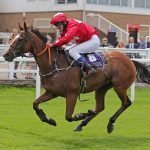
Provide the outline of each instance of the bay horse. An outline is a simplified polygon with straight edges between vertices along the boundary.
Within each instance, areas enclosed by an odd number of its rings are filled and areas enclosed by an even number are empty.
[[[45,90],[44,94],[43,94],[33,102],[33,108],[38,116],[42,121],[54,126],[56,126],[56,121],[51,118],[49,120],[43,110],[39,108],[39,104],[53,99],[59,96],[66,98],[66,112],[65,116],[66,120],[70,122],[75,121],[82,120],[80,124],[76,127],[74,131],[81,131],[84,125],[85,126],[104,109],[104,102],[106,93],[109,89],[113,87],[121,101],[121,106],[114,115],[110,117],[107,127],[107,132],[110,133],[114,130],[114,124],[116,120],[120,115],[125,110],[131,105],[131,101],[127,95],[127,90],[136,79],[136,73],[143,82],[150,84],[150,73],[146,67],[142,64],[138,62],[130,60],[125,54],[115,50],[102,52],[102,53],[107,61],[103,69],[98,69],[98,71],[87,78],[86,87],[81,93],[87,93],[95,91],[95,96],[96,104],[95,109],[89,110],[86,112],[73,115],[77,99],[80,93],[80,80],[82,75],[81,70],[79,66],[74,66],[72,67],[68,61],[64,52],[61,48],[51,47],[46,47],[46,37],[41,35],[41,33],[34,29],[26,26],[26,23],[24,23],[24,28],[20,27],[20,31],[16,38],[10,46],[8,50],[3,56],[6,61],[13,61],[14,58],[20,56],[24,56],[24,54],[30,52],[35,59],[40,71],[41,81],[42,85]]]

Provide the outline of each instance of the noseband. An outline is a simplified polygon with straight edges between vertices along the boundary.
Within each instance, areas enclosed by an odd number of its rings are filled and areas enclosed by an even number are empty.
[[[12,49],[11,53],[13,54],[16,59],[17,56],[21,56],[24,57],[24,55],[25,54],[21,53],[21,51],[14,46],[12,45],[10,45],[11,49]]]

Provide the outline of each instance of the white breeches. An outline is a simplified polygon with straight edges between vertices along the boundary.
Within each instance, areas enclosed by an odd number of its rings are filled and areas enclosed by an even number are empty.
[[[92,38],[87,41],[77,45],[76,44],[72,46],[70,46],[69,51],[70,56],[76,60],[77,60],[82,56],[79,54],[86,53],[91,53],[97,50],[100,45],[100,41],[97,35],[94,35],[91,37]]]

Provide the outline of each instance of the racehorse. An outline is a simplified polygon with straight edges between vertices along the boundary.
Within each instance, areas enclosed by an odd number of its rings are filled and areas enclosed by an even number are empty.
[[[52,48],[46,46],[46,37],[42,36],[41,33],[34,29],[26,26],[25,22],[23,27],[20,26],[20,31],[16,38],[10,46],[8,50],[3,56],[6,61],[13,61],[14,58],[20,56],[24,56],[24,54],[30,52],[35,59],[40,71],[41,82],[45,90],[44,94],[43,94],[33,102],[33,108],[38,116],[42,121],[54,126],[56,126],[56,121],[51,118],[49,120],[43,110],[39,108],[39,104],[51,100],[56,97],[61,96],[66,98],[66,112],[65,116],[66,120],[70,122],[75,121],[82,120],[80,124],[76,127],[74,131],[81,131],[83,126],[85,126],[96,116],[102,111],[104,110],[104,102],[106,93],[109,89],[113,87],[121,101],[121,106],[112,117],[110,117],[107,127],[108,134],[112,132],[114,128],[114,124],[116,120],[120,115],[125,110],[131,105],[131,101],[127,95],[127,90],[136,79],[136,72],[139,78],[144,82],[150,84],[150,73],[146,67],[142,64],[138,62],[130,60],[125,54],[115,50],[111,51],[106,51],[102,53],[105,58],[107,62],[105,64],[103,69],[98,69],[97,72],[87,77],[86,82],[86,86],[81,93],[87,93],[95,90],[95,96],[96,104],[95,109],[89,110],[85,113],[81,113],[74,115],[73,114],[77,99],[81,91],[80,83],[82,72],[79,66],[72,66],[68,61],[64,52],[61,48],[55,47],[50,47]]]

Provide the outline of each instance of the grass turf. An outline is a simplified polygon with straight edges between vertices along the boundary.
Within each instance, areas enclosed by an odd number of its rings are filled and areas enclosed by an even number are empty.
[[[34,99],[35,95],[35,88],[19,88],[4,86],[0,86],[0,149],[3,150],[71,150],[123,150],[150,150],[150,108],[150,88],[136,88],[136,99],[134,103],[118,118],[115,124],[115,128],[112,134],[108,134],[106,129],[109,118],[113,115],[120,106],[120,101],[112,89],[107,94],[105,104],[105,110],[101,113],[85,127],[84,127],[82,132],[73,132],[73,129],[81,122],[74,122],[70,123],[65,120],[65,98],[58,98],[52,101],[46,102],[48,103],[41,104],[41,108],[45,111],[48,116],[56,120],[58,125],[55,127],[49,125],[41,122],[37,116],[32,108],[32,103]],[[78,101],[76,106],[75,113],[83,112],[87,112],[88,109],[94,108],[95,104],[94,97],[94,93],[90,93],[81,96],[83,99],[88,98],[91,100],[82,103]]]

